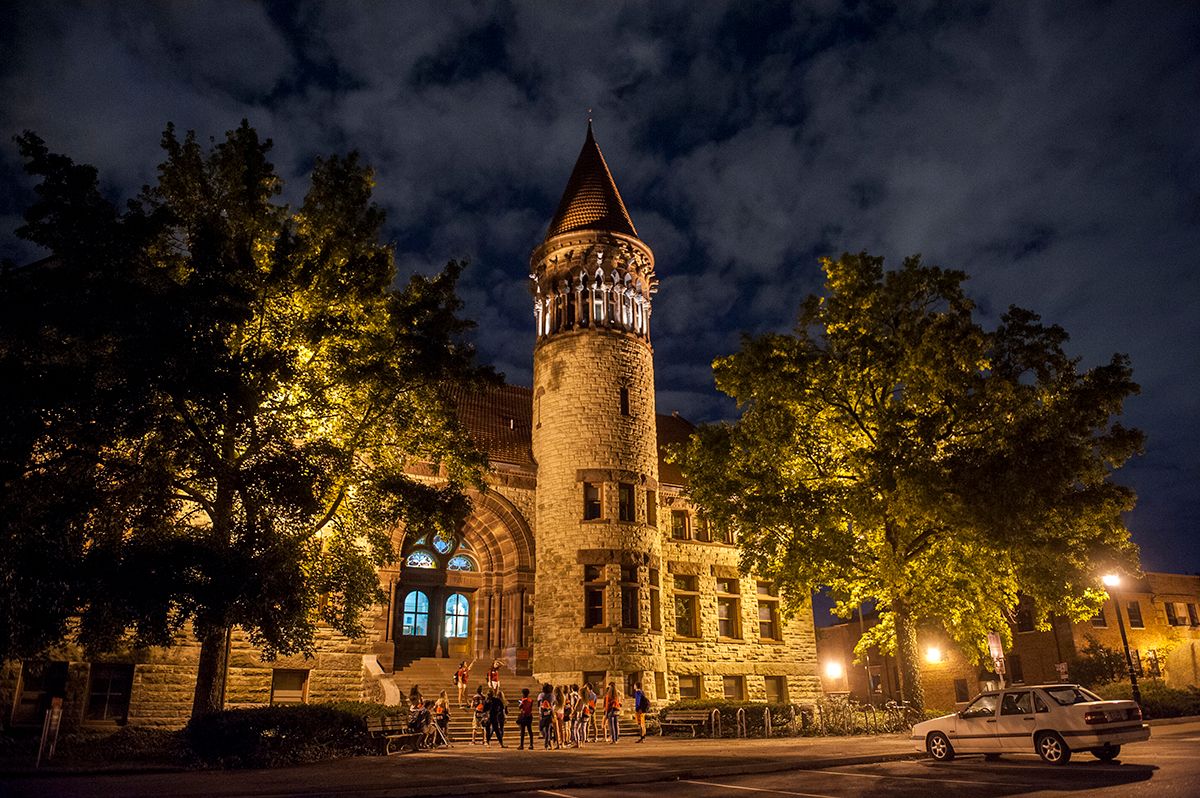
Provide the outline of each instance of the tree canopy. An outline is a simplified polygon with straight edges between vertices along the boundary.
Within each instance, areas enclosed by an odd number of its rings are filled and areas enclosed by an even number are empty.
[[[20,235],[53,253],[45,262],[5,270],[0,285],[0,378],[24,390],[4,393],[0,434],[0,656],[32,656],[71,633],[88,648],[105,649],[128,635],[136,645],[167,644],[189,624],[202,644],[194,714],[222,706],[227,635],[237,626],[268,655],[311,651],[318,622],[354,637],[364,631],[363,613],[382,598],[376,569],[394,557],[390,532],[399,522],[414,534],[453,528],[468,510],[463,487],[480,482],[483,460],[456,422],[451,399],[453,387],[490,377],[475,364],[454,287],[463,265],[454,261],[432,277],[416,275],[399,290],[392,249],[380,241],[384,214],[372,201],[373,175],[354,155],[317,160],[303,203],[294,209],[277,201],[283,185],[268,158],[270,146],[245,122],[208,149],[167,127],[157,182],[121,211],[101,192],[95,169],[55,154],[30,132],[17,139],[28,171],[41,179]],[[415,460],[438,464],[447,481],[439,487],[410,477],[405,466]]]
[[[882,259],[864,253],[823,260],[825,294],[807,297],[793,333],[744,338],[740,351],[713,363],[717,386],[739,402],[737,422],[701,426],[679,457],[692,495],[710,519],[738,532],[744,566],[778,582],[794,608],[818,586],[830,586],[842,616],[873,601],[881,620],[862,640],[860,652],[874,643],[897,653],[908,700],[924,704],[916,658],[918,625],[940,625],[969,655],[982,660],[988,630],[1010,636],[1009,624],[1021,596],[1031,599],[1041,629],[1052,612],[1079,620],[1094,614],[1103,598],[1098,575],[1116,566],[1137,572],[1137,553],[1120,516],[1134,505],[1133,491],[1112,481],[1112,472],[1141,449],[1142,435],[1116,421],[1126,398],[1138,392],[1126,356],[1084,371],[1064,350],[1068,334],[1028,311],[1011,306],[994,330],[983,329],[963,288],[965,273],[926,266],[913,256],[896,270],[885,270]]]

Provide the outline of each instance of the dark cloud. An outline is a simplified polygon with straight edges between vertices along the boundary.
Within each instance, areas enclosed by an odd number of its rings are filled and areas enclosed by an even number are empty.
[[[1128,405],[1128,420],[1149,432],[1148,453],[1121,474],[1142,496],[1130,520],[1149,567],[1200,570],[1197,491],[1200,408],[1196,258],[1200,236],[1200,6],[1182,3],[947,3],[447,3],[351,4],[144,3],[28,4],[18,8],[2,37],[0,133],[35,129],[55,148],[97,165],[113,194],[130,194],[154,175],[159,132],[167,121],[216,136],[246,117],[276,143],[275,158],[295,197],[316,155],[355,148],[374,166],[402,272],[428,271],[453,256],[472,259],[462,290],[484,357],[521,384],[530,381],[531,305],[525,285],[529,252],[543,235],[581,142],[586,108],[593,108],[597,134],[641,234],[655,250],[662,282],[653,317],[660,408],[700,420],[732,417],[732,403],[713,392],[710,362],[737,347],[740,332],[789,328],[803,296],[819,287],[818,256],[866,249],[897,262],[908,253],[968,272],[982,313],[993,322],[1010,303],[1030,307],[1067,329],[1084,366],[1105,362],[1114,350],[1130,353],[1144,393]],[[34,254],[10,236],[28,192],[11,147],[0,152],[0,254],[21,259]]]

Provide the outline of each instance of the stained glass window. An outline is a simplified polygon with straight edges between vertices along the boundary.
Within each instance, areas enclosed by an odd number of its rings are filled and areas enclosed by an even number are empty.
[[[436,568],[436,563],[433,557],[429,552],[423,551],[415,551],[407,557],[406,564],[409,567],[422,568]]]
[[[405,598],[403,606],[403,624],[402,635],[407,636],[427,636],[428,632],[429,608],[429,603],[427,595],[420,591],[412,591]]]
[[[467,599],[463,594],[455,593],[448,597],[445,610],[446,624],[446,637],[451,638],[464,638],[468,636],[469,620],[469,604]]]
[[[455,541],[451,537],[438,533],[433,540],[433,546],[440,554],[445,554],[451,551],[455,546]]]
[[[475,563],[468,557],[464,555],[456,555],[448,561],[447,566],[448,570],[457,571],[472,571],[476,570]]]

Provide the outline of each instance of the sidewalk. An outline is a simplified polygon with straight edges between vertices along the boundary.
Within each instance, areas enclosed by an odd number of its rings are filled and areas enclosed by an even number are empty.
[[[293,768],[247,771],[210,771],[109,775],[42,775],[4,779],[4,794],[15,796],[121,796],[128,798],[215,796],[304,796],[355,797],[476,795],[579,786],[644,783],[679,778],[700,778],[882,761],[918,756],[906,734],[868,737],[699,740],[651,737],[643,744],[624,738],[616,745],[598,743],[579,749],[553,751],[459,745],[450,750],[383,757],[362,757]]]

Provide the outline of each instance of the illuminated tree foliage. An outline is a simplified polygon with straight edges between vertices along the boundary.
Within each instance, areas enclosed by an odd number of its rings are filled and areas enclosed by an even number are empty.
[[[738,530],[744,566],[779,582],[794,609],[817,585],[831,587],[843,617],[862,602],[875,602],[882,619],[859,646],[879,645],[898,656],[907,699],[923,706],[916,651],[917,625],[942,625],[966,652],[981,660],[989,630],[1007,635],[1020,593],[1034,600],[1040,629],[1052,611],[1080,620],[1094,614],[1103,599],[1097,575],[1117,564],[1136,571],[1137,554],[1120,517],[1135,501],[1130,489],[1111,483],[1112,472],[1141,449],[1142,435],[1115,422],[1125,398],[1138,391],[1125,356],[1082,373],[1063,349],[1068,335],[1024,309],[1010,308],[993,332],[973,320],[973,304],[962,291],[964,273],[924,266],[913,256],[898,270],[884,270],[882,259],[863,254],[822,261],[826,277],[825,294],[806,299],[795,332],[744,339],[740,352],[714,362],[717,386],[737,400],[742,411],[737,423],[702,426],[679,456],[693,495],[712,520]]]
[[[266,157],[271,145],[245,123],[209,149],[167,127],[157,181],[122,213],[102,195],[93,169],[52,153],[31,133],[17,139],[28,168],[41,182],[20,234],[54,253],[46,262],[5,271],[1,288],[0,378],[26,390],[5,393],[0,444],[0,578],[0,656],[32,656],[70,634],[92,650],[108,648],[127,638],[135,645],[166,644],[189,627],[202,644],[193,715],[222,707],[228,634],[239,627],[268,655],[311,651],[321,621],[352,637],[364,631],[364,611],[382,599],[376,568],[394,557],[389,532],[400,521],[413,535],[452,530],[468,509],[463,486],[479,482],[483,462],[455,421],[449,394],[454,385],[489,377],[474,364],[454,289],[462,265],[453,262],[433,277],[416,276],[398,291],[392,249],[379,241],[384,213],[371,202],[372,174],[353,155],[316,161],[304,202],[295,210],[277,201],[283,184]],[[450,481],[441,489],[412,480],[404,468],[414,460],[438,464]]]

